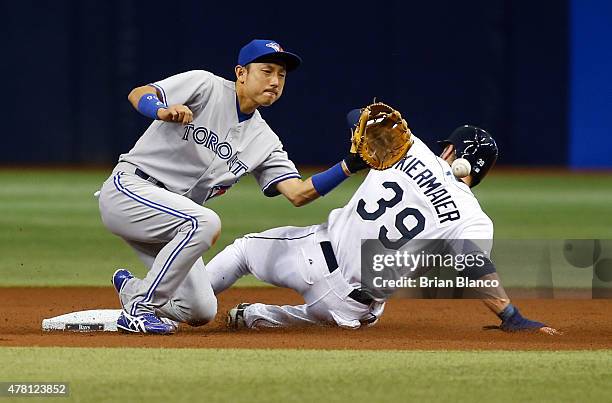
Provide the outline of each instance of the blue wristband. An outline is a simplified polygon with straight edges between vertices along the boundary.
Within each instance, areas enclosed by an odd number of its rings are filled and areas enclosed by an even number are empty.
[[[311,178],[313,185],[315,189],[319,194],[319,195],[323,196],[337,186],[348,177],[343,170],[340,162],[335,165],[329,169],[325,171],[312,176]]]
[[[166,107],[164,103],[159,100],[155,94],[148,93],[143,95],[140,99],[138,103],[138,111],[145,116],[155,120],[159,119],[158,118],[157,113],[158,109]]]
[[[508,304],[504,310],[498,314],[498,316],[502,321],[506,321],[512,317],[515,314],[516,310],[515,306],[511,304]]]

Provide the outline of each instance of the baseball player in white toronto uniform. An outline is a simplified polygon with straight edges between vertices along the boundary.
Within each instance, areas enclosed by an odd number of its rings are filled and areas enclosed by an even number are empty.
[[[145,116],[155,119],[129,152],[120,156],[118,164],[100,190],[99,207],[103,223],[112,232],[121,237],[132,247],[149,270],[144,279],[135,278],[127,269],[117,270],[113,276],[113,283],[119,295],[123,311],[117,322],[119,329],[127,332],[169,334],[175,332],[178,321],[195,326],[202,325],[213,319],[216,313],[216,299],[209,284],[202,256],[216,240],[222,227],[217,213],[201,205],[209,199],[223,194],[244,175],[253,174],[265,195],[274,196],[281,193],[294,205],[301,206],[330,191],[352,173],[363,167],[361,161],[352,154],[335,166],[304,181],[284,150],[281,141],[262,118],[257,108],[273,104],[282,94],[287,72],[296,69],[302,60],[296,55],[285,51],[277,42],[270,40],[253,40],[241,49],[235,70],[236,81],[232,82],[205,71],[190,71],[132,90],[128,98],[134,107]]]
[[[497,159],[497,147],[492,137],[482,129],[467,125],[459,128],[444,142],[445,150],[439,158],[419,139],[414,136],[414,144],[404,159],[386,171],[371,171],[346,206],[330,212],[327,223],[304,228],[284,227],[244,236],[227,247],[210,261],[207,268],[214,293],[218,294],[229,287],[241,276],[251,274],[263,281],[278,286],[294,289],[303,296],[305,304],[297,306],[284,306],[242,303],[228,312],[228,326],[235,328],[281,327],[310,324],[332,324],[351,329],[374,324],[383,312],[385,299],[376,299],[362,289],[361,256],[362,239],[379,239],[382,243],[403,244],[413,239],[446,239],[491,240],[493,236],[493,223],[481,208],[470,188],[480,182]],[[501,286],[482,288],[483,300],[502,320],[501,329],[509,331],[538,329],[546,333],[556,333],[554,329],[522,317]],[[476,279],[500,280],[493,265],[487,258],[485,265],[467,276]],[[450,164],[459,157],[471,163],[470,174],[460,180],[454,176]],[[484,252],[490,252],[491,243],[487,241]],[[349,124],[356,122],[349,114]]]

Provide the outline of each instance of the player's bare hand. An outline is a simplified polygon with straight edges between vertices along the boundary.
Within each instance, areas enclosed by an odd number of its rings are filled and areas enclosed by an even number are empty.
[[[550,335],[562,335],[564,334],[560,331],[554,328],[545,326],[538,329],[539,332]]]
[[[193,113],[187,106],[178,104],[176,105],[172,105],[167,108],[162,108],[158,110],[158,116],[160,120],[167,122],[175,122],[180,123],[184,125],[193,122]]]

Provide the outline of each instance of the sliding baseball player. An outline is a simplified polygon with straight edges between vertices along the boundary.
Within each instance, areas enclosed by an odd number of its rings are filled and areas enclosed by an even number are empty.
[[[281,306],[258,303],[242,303],[229,311],[227,319],[229,328],[285,327],[312,324],[333,324],[344,328],[355,329],[363,325],[373,325],[383,313],[385,298],[376,298],[362,287],[360,250],[363,239],[376,239],[393,249],[418,239],[493,239],[493,223],[482,210],[471,189],[482,181],[497,159],[498,151],[496,143],[489,133],[477,127],[465,125],[456,129],[448,139],[443,141],[444,150],[438,158],[417,136],[411,135],[412,146],[406,156],[387,170],[372,170],[347,204],[331,212],[326,223],[307,227],[281,227],[239,238],[211,260],[206,268],[215,294],[221,293],[247,273],[269,284],[293,289],[302,295],[305,304],[294,306]],[[501,329],[507,331],[539,331],[550,334],[559,333],[545,324],[525,318],[510,301],[499,281],[494,265],[487,257],[491,247],[473,253],[485,263],[465,274],[469,280],[488,280],[488,284],[500,284],[495,287],[486,287],[480,290],[484,302],[501,320]],[[355,127],[360,111],[349,113],[349,127]]]

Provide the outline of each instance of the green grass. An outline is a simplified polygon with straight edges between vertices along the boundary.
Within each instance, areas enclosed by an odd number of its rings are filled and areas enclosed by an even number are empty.
[[[27,170],[23,171],[0,171],[0,266],[0,285],[37,285],[107,285],[114,267],[131,267],[136,274],[145,274],[144,268],[130,248],[120,239],[107,231],[100,220],[97,201],[93,196],[110,171]],[[223,225],[222,234],[217,244],[204,256],[209,258],[238,237],[249,232],[256,232],[277,226],[290,225],[301,226],[324,222],[329,211],[347,202],[352,192],[359,184],[359,178],[353,178],[337,191],[322,199],[317,204],[297,209],[281,197],[267,199],[259,190],[253,178],[248,177],[237,185],[227,194],[206,204],[220,215]]]
[[[209,402],[300,401],[343,402],[366,401],[567,401],[609,401],[612,391],[612,351],[573,352],[341,351],[171,349],[0,348],[0,381],[62,381],[71,383],[72,397],[58,401],[204,401]],[[114,267],[127,266],[144,275],[144,270],[131,250],[102,226],[93,193],[106,178],[108,171],[24,170],[0,170],[0,285],[107,285]],[[612,175],[560,175],[503,174],[493,176],[476,189],[481,205],[494,220],[497,239],[578,238],[612,238]],[[282,225],[309,225],[325,221],[330,210],[343,205],[362,180],[358,177],[350,180],[324,198],[298,210],[281,198],[269,199],[262,195],[252,178],[247,178],[227,194],[209,204],[223,219],[223,233],[217,246],[205,256],[211,256],[240,235]]]
[[[495,223],[496,238],[534,239],[600,238],[612,239],[612,175],[596,174],[588,175],[570,174],[566,175],[556,174],[549,175],[524,173],[525,174],[494,174],[475,189],[481,205]]]
[[[110,171],[31,170],[0,170],[0,285],[60,286],[65,285],[107,285],[114,267],[130,267],[139,275],[144,274],[144,269],[130,248],[104,228],[100,220],[96,201],[92,195],[106,178]],[[494,175],[476,189],[481,205],[494,220],[497,239],[510,238],[534,239],[539,238],[612,238],[612,175],[559,175],[503,174]],[[207,206],[218,212],[223,222],[223,232],[217,245],[205,255],[205,260],[243,234],[286,225],[304,226],[324,222],[330,210],[344,205],[361,182],[361,177],[352,178],[323,198],[310,205],[298,209],[290,205],[282,196],[270,199],[263,196],[252,178],[248,177],[223,196],[210,202]]]
[[[446,351],[427,352],[417,351],[339,351],[175,349],[171,350],[151,349],[23,348],[2,348],[0,352],[0,379],[4,381],[45,381],[70,382],[71,401],[121,401],[140,402],[163,401],[249,402],[262,401],[296,402],[301,401],[338,402],[373,401],[429,401],[452,402],[493,400],[503,402],[525,401],[542,402],[609,401],[612,390],[612,351],[556,352],[504,352],[496,351],[474,352]]]

